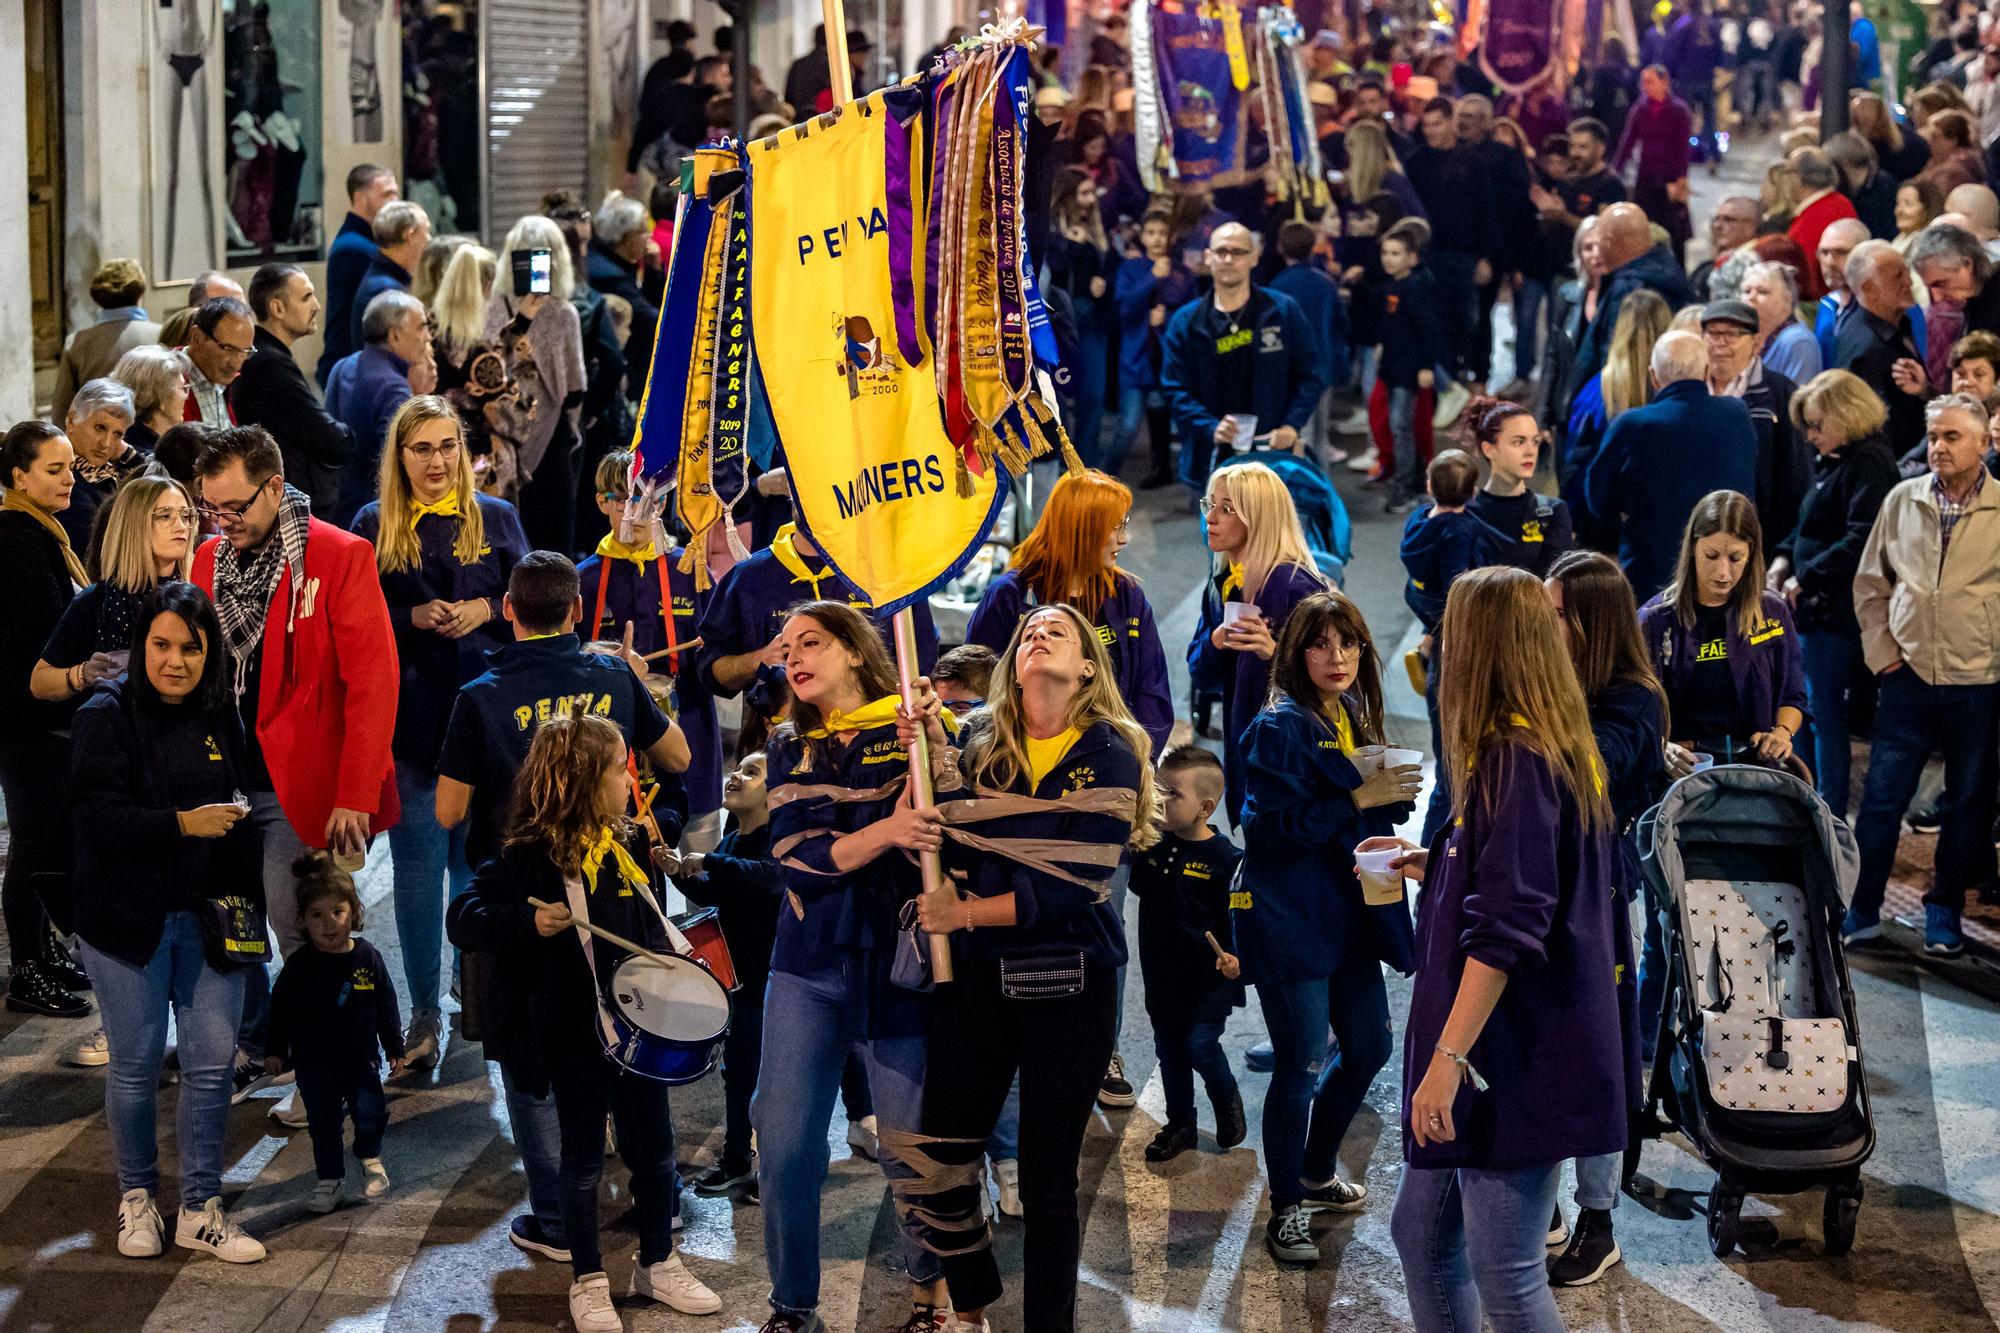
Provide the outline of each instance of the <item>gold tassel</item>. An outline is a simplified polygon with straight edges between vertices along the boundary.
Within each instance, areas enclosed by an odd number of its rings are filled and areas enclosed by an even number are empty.
[[[996,433],[997,449],[1001,462],[1014,477],[1024,476],[1032,456],[1027,446],[1015,432],[1011,423],[1002,421]]]
[[[961,498],[971,498],[975,492],[975,485],[968,466],[963,449],[954,449],[953,453],[954,457],[957,495]]]
[[[706,533],[702,533],[692,541],[689,548],[689,553],[693,558],[693,575],[696,592],[706,592],[712,587],[713,581],[710,573],[706,549]]]
[[[1074,474],[1082,472],[1084,467],[1063,427],[1058,421],[1054,425],[1066,473]]]

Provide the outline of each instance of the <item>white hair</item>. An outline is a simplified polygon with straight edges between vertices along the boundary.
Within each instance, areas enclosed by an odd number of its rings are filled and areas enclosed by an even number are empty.
[[[644,228],[649,211],[642,202],[619,191],[613,191],[603,200],[594,216],[594,234],[608,246],[617,246],[633,233]]]
[[[1679,330],[1666,333],[1655,343],[1650,360],[1651,373],[1660,386],[1683,381],[1704,380],[1707,374],[1708,358],[1705,344],[1701,337],[1693,333]]]
[[[99,411],[108,411],[124,418],[129,427],[137,418],[134,396],[129,387],[115,378],[96,378],[87,382],[77,391],[66,412],[66,424],[86,422]]]
[[[547,250],[550,254],[550,296],[560,301],[568,301],[575,288],[575,273],[567,239],[554,221],[540,214],[523,215],[507,233],[498,257],[498,272],[503,275],[512,273],[512,255],[516,252]],[[502,281],[496,283],[496,289],[512,290]]]
[[[420,320],[424,319],[426,312],[422,302],[405,290],[385,290],[372,298],[363,312],[362,323],[363,342],[367,344],[384,344],[405,318],[413,315]]]

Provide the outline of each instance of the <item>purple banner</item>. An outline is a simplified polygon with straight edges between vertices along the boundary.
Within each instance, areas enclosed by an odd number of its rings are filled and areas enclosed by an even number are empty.
[[[1156,7],[1151,14],[1158,77],[1180,180],[1198,184],[1240,167],[1239,133],[1241,97],[1233,85],[1222,22],[1201,19],[1195,12]]]
[[[1488,0],[1486,20],[1478,63],[1487,76],[1505,92],[1520,92],[1544,79],[1552,69],[1556,58],[1554,30],[1559,7],[1548,0]]]

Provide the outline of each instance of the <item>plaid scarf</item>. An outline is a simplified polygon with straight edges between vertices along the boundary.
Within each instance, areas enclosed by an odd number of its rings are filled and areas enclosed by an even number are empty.
[[[271,537],[261,547],[245,556],[232,550],[218,551],[215,570],[216,611],[233,664],[237,695],[246,687],[250,658],[262,641],[270,605],[281,571],[289,567],[292,574],[292,595],[295,603],[303,584],[305,552],[310,518],[310,501],[304,493],[286,483]]]

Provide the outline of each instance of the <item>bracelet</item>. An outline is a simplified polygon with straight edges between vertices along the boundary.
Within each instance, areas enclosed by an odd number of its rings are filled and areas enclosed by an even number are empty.
[[[1796,733],[1794,729],[1787,725],[1780,722],[1774,722],[1772,730],[1780,728],[1786,730],[1788,738],[1795,737]]]
[[[962,897],[964,923],[963,928],[966,932],[970,933],[976,929],[972,917],[972,899],[970,895]]]
[[[1439,1041],[1434,1048],[1436,1052],[1445,1056],[1447,1060],[1461,1068],[1463,1075],[1473,1083],[1476,1091],[1483,1092],[1488,1090],[1488,1083],[1471,1064],[1467,1056],[1451,1049]]]
[[[66,682],[72,693],[80,693],[83,688],[79,675],[82,669],[80,665],[74,665],[66,671]]]

